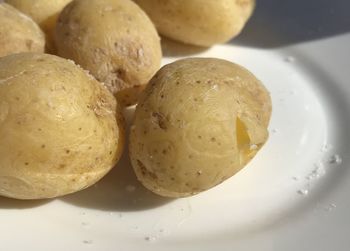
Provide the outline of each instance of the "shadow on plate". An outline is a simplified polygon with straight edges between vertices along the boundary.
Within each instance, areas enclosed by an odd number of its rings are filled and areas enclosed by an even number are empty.
[[[51,201],[52,200],[46,199],[48,200],[20,200],[3,197],[0,196],[0,210],[3,209],[17,209],[15,210],[22,209],[26,209],[38,207],[43,205]]]
[[[133,211],[138,211],[150,209],[157,207],[172,201],[171,199],[162,197],[154,194],[143,187],[137,179],[130,162],[128,152],[128,147],[126,144],[123,156],[114,169],[100,181],[95,185],[80,192],[65,196],[60,199],[66,202],[81,207],[107,211],[116,211],[120,212]],[[129,108],[124,111],[124,116],[128,125],[130,124],[134,112],[134,108]]]
[[[275,48],[303,42],[325,38],[350,32],[350,17],[349,13],[350,5],[350,1],[346,0],[315,0],[299,1],[289,0],[285,1],[267,0],[258,0],[256,10],[241,35],[231,41],[230,43],[243,46],[265,48]]]
[[[197,54],[205,51],[209,49],[210,48],[205,47],[201,47],[192,45],[190,45],[175,41],[165,37],[161,37],[161,44],[162,48],[163,56],[171,57],[184,56],[189,56]]]

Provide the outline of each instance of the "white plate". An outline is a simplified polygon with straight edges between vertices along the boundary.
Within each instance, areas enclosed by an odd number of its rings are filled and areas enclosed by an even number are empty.
[[[273,39],[260,31],[252,34],[254,26],[249,25],[245,34],[232,45],[217,46],[196,56],[223,58],[245,66],[264,82],[271,93],[273,101],[273,112],[268,143],[252,162],[238,174],[214,189],[190,198],[174,200],[168,200],[149,193],[136,182],[126,155],[116,168],[95,186],[79,193],[54,200],[26,202],[0,198],[0,250],[48,250],[52,251],[71,250],[127,251],[140,250],[202,250],[265,250],[294,250],[348,250],[350,225],[349,208],[350,174],[348,170],[349,162],[350,136],[347,131],[350,120],[350,67],[350,34],[345,32],[350,30],[350,26],[339,30],[329,27],[333,32],[322,32],[300,37],[297,29],[292,39]],[[255,20],[260,21],[266,9],[258,8]],[[281,25],[274,24],[277,32],[282,33]],[[171,62],[176,58],[168,57],[163,63]],[[277,14],[268,16],[273,21]],[[335,162],[334,155],[339,157]]]

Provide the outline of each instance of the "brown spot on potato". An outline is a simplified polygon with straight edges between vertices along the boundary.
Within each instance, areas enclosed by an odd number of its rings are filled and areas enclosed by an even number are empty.
[[[159,127],[160,128],[164,130],[166,130],[167,129],[166,120],[165,116],[161,113],[157,112],[153,112],[152,115],[152,116],[155,121],[155,122]]]
[[[28,40],[27,39],[25,43],[26,43],[27,50],[28,49],[30,52],[32,50],[33,42],[33,41],[29,39]]]
[[[158,179],[157,175],[154,173],[148,170],[143,163],[139,160],[137,160],[137,163],[143,176],[148,176],[153,179],[156,180]]]

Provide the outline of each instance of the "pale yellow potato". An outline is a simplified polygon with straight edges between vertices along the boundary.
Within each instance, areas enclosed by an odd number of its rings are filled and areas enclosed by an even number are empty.
[[[237,36],[242,30],[253,11],[255,6],[255,0],[165,0],[134,0],[150,17],[155,24],[160,34],[181,42],[195,45],[208,47],[218,43],[223,43]]]
[[[0,195],[20,199],[33,199],[50,198],[72,193],[90,186],[95,183],[107,173],[116,163],[121,155],[124,139],[123,121],[116,100],[105,87],[86,72],[72,62],[52,55],[32,53],[21,53],[0,58]]]
[[[4,1],[13,6],[29,16],[32,17],[35,22],[37,22],[46,34],[47,40],[47,50],[52,53],[56,52],[55,51],[54,40],[53,36],[57,18],[59,14],[62,10],[71,0],[6,0]]]
[[[67,6],[61,14],[56,29],[56,41],[59,55],[73,60],[84,68],[90,71],[99,81],[104,82],[111,92],[117,95],[118,99],[126,105],[130,105],[130,102],[135,103],[136,97],[142,88],[159,68],[161,60],[161,52],[160,39],[154,26],[145,13],[134,3],[130,0],[75,0]]]
[[[44,52],[45,46],[45,38],[44,34],[38,25],[29,17],[25,15],[16,9],[9,5],[4,3],[0,3],[0,57],[5,56],[11,54],[22,52]]]
[[[230,62],[218,59],[198,59],[194,58],[177,61],[164,67],[154,76],[140,98],[131,129],[129,150],[131,162],[137,176],[144,186],[159,195],[170,197],[180,197],[189,196],[214,187],[239,171],[251,160],[268,139],[268,126],[271,114],[271,101],[269,93],[258,79],[246,69]]]

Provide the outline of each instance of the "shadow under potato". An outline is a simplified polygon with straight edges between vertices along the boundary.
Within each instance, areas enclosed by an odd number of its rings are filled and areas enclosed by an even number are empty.
[[[15,209],[17,210],[22,209],[26,209],[38,207],[43,205],[51,201],[50,199],[42,200],[22,200],[14,199],[3,197],[0,196],[0,210],[3,209]]]
[[[100,210],[121,212],[132,211],[138,211],[150,209],[157,207],[172,201],[172,199],[159,196],[146,189],[137,179],[130,162],[128,151],[128,146],[126,143],[123,155],[118,164],[106,176],[95,185],[82,191],[59,198],[66,202],[80,207]],[[135,108],[131,107],[124,110],[124,115],[127,125],[131,123]],[[126,137],[128,137],[129,133],[127,130]]]
[[[243,31],[237,38],[234,39],[229,43],[243,46],[265,48],[276,48],[318,39],[325,38],[350,32],[350,0],[286,0],[282,1],[270,0],[258,0],[256,9]]]
[[[170,39],[165,37],[161,37],[161,44],[163,56],[170,57],[188,56],[197,54],[205,51],[209,49],[210,48],[186,44]]]
[[[116,167],[99,182],[95,185],[82,191],[62,197],[61,200],[80,207],[108,211],[116,211],[120,212],[145,210],[157,207],[171,201],[171,199],[161,197],[152,193],[142,186],[136,178],[128,159],[128,155],[124,153],[124,155]]]

